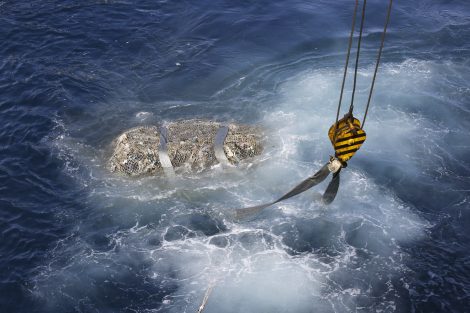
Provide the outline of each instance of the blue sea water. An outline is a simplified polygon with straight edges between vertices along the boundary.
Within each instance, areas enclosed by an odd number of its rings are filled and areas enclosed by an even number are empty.
[[[334,203],[326,208],[315,200],[326,184],[267,210],[251,221],[234,222],[232,209],[271,201],[318,169],[332,152],[326,132],[334,120],[354,1],[163,1],[90,1],[5,1],[0,1],[0,312],[196,312],[208,287],[214,285],[204,312],[469,312],[470,301],[470,3],[466,0],[436,0],[396,1],[366,128],[368,140],[343,172],[340,191]],[[161,177],[130,179],[109,173],[105,167],[112,139],[130,127],[194,117],[259,125],[264,129],[267,142],[264,154],[232,172],[217,167],[201,174],[179,177],[173,185]],[[388,1],[369,0],[359,72],[356,109],[360,117],[364,108]],[[348,79],[346,98],[350,95],[352,81]]]

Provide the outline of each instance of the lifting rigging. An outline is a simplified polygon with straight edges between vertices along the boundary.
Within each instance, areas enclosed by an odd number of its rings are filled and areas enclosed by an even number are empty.
[[[363,0],[362,7],[361,21],[356,52],[355,66],[352,92],[350,106],[348,111],[343,118],[339,119],[350,55],[355,28],[358,4],[359,0],[356,0],[354,9],[351,29],[340,95],[335,122],[328,131],[328,135],[335,151],[335,155],[330,157],[329,162],[322,167],[319,171],[299,184],[290,191],[278,199],[272,202],[256,206],[236,210],[236,218],[241,219],[252,216],[260,212],[265,208],[299,194],[309,189],[325,180],[330,173],[333,173],[331,180],[322,196],[322,202],[329,205],[335,198],[339,188],[341,169],[346,167],[348,162],[366,140],[366,134],[363,129],[369,109],[378,69],[384,44],[387,28],[389,24],[393,0],[389,0],[385,24],[383,30],[375,67],[362,124],[353,114],[354,108],[354,101],[363,29],[364,25],[367,0]]]

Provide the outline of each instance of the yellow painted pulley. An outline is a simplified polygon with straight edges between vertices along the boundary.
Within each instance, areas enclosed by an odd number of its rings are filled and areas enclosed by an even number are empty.
[[[359,120],[355,118],[350,114],[346,114],[343,118],[338,121],[335,128],[335,123],[330,128],[328,134],[331,141],[333,145],[335,152],[335,157],[341,161],[345,165],[359,149],[366,140],[366,135],[365,131],[361,128],[361,124]]]

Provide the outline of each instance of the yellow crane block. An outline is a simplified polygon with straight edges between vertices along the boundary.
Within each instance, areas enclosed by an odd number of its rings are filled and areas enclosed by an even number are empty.
[[[339,159],[343,163],[345,163],[352,158],[352,157],[359,149],[366,140],[366,135],[365,131],[361,128],[361,124],[359,120],[355,118],[351,115],[348,114],[338,121],[336,129],[334,123],[329,130],[328,135],[332,143],[335,150],[335,157]]]

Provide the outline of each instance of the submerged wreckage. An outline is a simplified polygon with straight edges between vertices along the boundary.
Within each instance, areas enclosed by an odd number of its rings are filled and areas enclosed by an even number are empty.
[[[219,163],[223,165],[235,165],[241,160],[260,155],[263,149],[261,131],[258,127],[231,123],[226,125],[217,122],[200,120],[184,120],[170,123],[164,127],[150,126],[137,127],[126,131],[117,137],[113,142],[114,150],[108,162],[108,167],[112,172],[121,173],[131,176],[147,176],[163,174],[166,168],[185,168],[194,172],[199,172]]]

